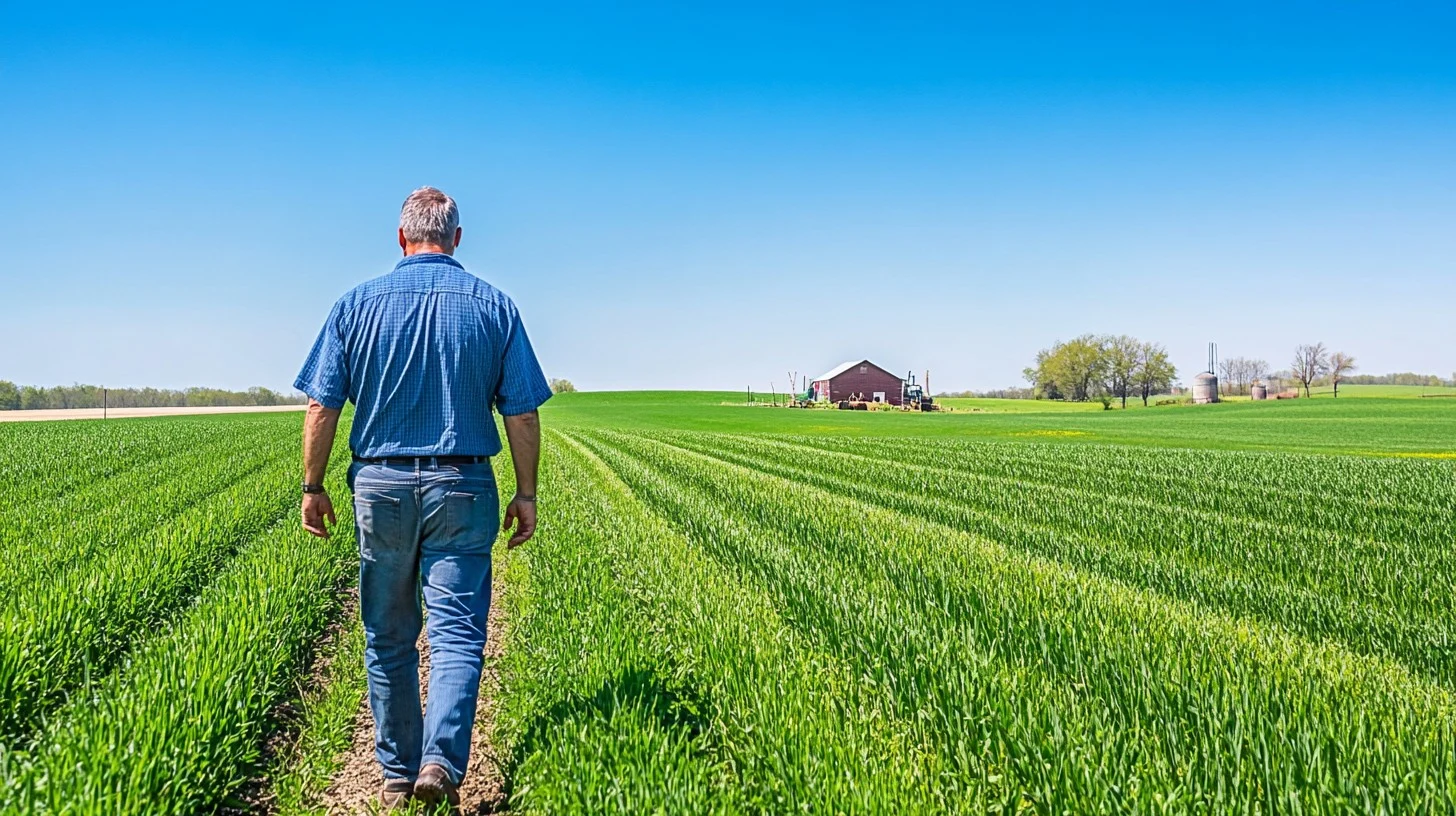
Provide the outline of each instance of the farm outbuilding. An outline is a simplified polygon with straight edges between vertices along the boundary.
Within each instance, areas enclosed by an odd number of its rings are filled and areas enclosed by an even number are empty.
[[[811,388],[815,399],[836,402],[857,397],[865,401],[886,403],[898,406],[903,402],[903,378],[867,360],[860,360],[843,363],[813,380]]]

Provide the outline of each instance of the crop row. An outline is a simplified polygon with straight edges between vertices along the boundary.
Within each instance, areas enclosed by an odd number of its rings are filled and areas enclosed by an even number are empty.
[[[96,481],[92,486],[63,493],[53,499],[30,501],[11,506],[0,524],[0,594],[14,587],[39,582],[104,550],[141,537],[236,482],[296,449],[298,427],[275,422],[254,424],[229,435],[216,428],[208,438],[180,438],[174,450],[128,470]],[[55,463],[57,473],[70,469],[69,456]]]
[[[1258,617],[1314,638],[1333,638],[1363,653],[1392,656],[1438,680],[1448,681],[1456,667],[1456,621],[1448,601],[1456,587],[1456,534],[1436,511],[1420,518],[1422,545],[1400,538],[1369,539],[1354,533],[1262,520],[1277,517],[1278,502],[1223,511],[1207,509],[1216,486],[1206,485],[1184,506],[1182,490],[1154,492],[1107,465],[1085,486],[1058,485],[1057,459],[1007,476],[1008,465],[990,459],[967,457],[950,468],[915,461],[906,451],[866,443],[860,455],[770,440],[706,435],[663,437],[673,444],[754,469],[853,496],[876,505],[940,523],[1113,578],[1240,615]],[[1123,451],[1106,448],[1077,448],[1076,455],[1100,451],[1110,465]],[[1342,466],[1327,460],[1309,463],[1317,469]],[[1369,519],[1361,532],[1381,529],[1379,520]],[[1385,466],[1395,471],[1415,463],[1395,462]],[[1405,498],[1416,501],[1421,495],[1411,488]],[[1380,514],[1380,504],[1366,514]]]
[[[297,502],[296,463],[278,460],[240,481],[223,487],[194,508],[144,536],[122,539],[90,560],[49,580],[35,580],[16,587],[10,603],[0,609],[0,739],[12,739],[23,733],[35,718],[89,676],[103,674],[119,662],[133,643],[144,638],[194,596],[239,547],[294,510]]]
[[[815,648],[759,593],[745,591],[736,574],[713,560],[694,540],[649,510],[621,480],[581,444],[558,436],[550,444],[543,475],[551,495],[540,537],[506,561],[507,641],[499,733],[512,750],[512,809],[548,813],[653,812],[708,813],[873,812],[894,801],[924,812],[947,808],[946,792],[933,782],[939,772],[936,757],[912,740],[909,724],[894,717],[874,690],[856,682],[845,663]]]
[[[226,417],[232,424],[221,426],[218,417],[179,417],[156,420],[53,422],[17,422],[0,424],[0,531],[8,529],[12,512],[27,509],[37,502],[51,502],[74,491],[97,488],[112,478],[163,457],[179,457],[212,440],[261,427],[279,427],[278,415]]]
[[[269,709],[291,690],[298,664],[336,604],[335,590],[352,538],[347,527],[328,545],[306,538],[286,516],[297,506],[297,418],[271,417],[12,426],[0,461],[0,590],[0,774],[5,782],[0,812],[114,813],[191,812],[216,806],[255,769]]]
[[[1419,535],[1428,530],[1432,513],[1456,513],[1456,462],[1430,461],[1220,451],[1190,452],[1140,447],[1023,443],[1016,444],[938,440],[933,444],[907,439],[878,439],[867,444],[842,437],[781,437],[800,446],[957,469],[963,472],[1024,479],[1094,491],[1135,492],[1152,496],[1175,495],[1182,507],[1243,514],[1249,520],[1271,519],[1377,537],[1394,522]]]
[[[512,709],[517,804],[526,810],[551,811],[585,803],[605,809],[783,813],[825,794],[826,811],[924,810],[1072,812],[1432,812],[1456,803],[1456,703],[1447,689],[1395,661],[1153,587],[1153,573],[1141,584],[1029,546],[1032,518],[973,530],[949,513],[955,503],[1031,487],[1026,480],[945,496],[934,491],[957,480],[951,471],[913,482],[897,463],[837,459],[806,450],[776,450],[764,440],[645,438],[597,430],[552,437],[544,495],[553,496],[540,544],[513,563],[513,624],[506,701]],[[1173,495],[1118,506],[1120,514],[1153,513],[1178,501]],[[902,764],[880,772],[844,759],[846,750],[859,757],[897,756]],[[675,782],[656,797],[623,781],[637,776]],[[761,697],[788,708],[782,717],[757,719]],[[1068,537],[1090,545],[1090,532],[1059,516]],[[1094,494],[1077,507],[1095,516],[1104,499]],[[758,662],[761,641],[780,651],[767,664]],[[758,668],[776,661],[787,667],[781,676]],[[1005,502],[987,520],[1012,512]],[[1257,587],[1259,569],[1243,577]]]
[[[338,589],[353,565],[354,543],[347,501],[339,501],[340,526],[328,541],[311,538],[282,512],[296,503],[296,447],[291,456],[278,456],[258,473],[207,500],[154,536],[104,553],[86,569],[67,572],[56,589],[27,588],[49,602],[33,615],[14,606],[4,619],[24,645],[11,650],[12,634],[4,635],[5,706],[12,729],[36,722],[35,713],[56,704],[23,747],[0,756],[0,814],[182,814],[214,810],[258,770],[271,709],[294,692],[298,670],[338,606]],[[337,450],[331,480],[336,496],[347,496],[341,481],[346,460]],[[50,644],[71,645],[83,659]],[[78,611],[68,611],[63,601],[69,597]]]

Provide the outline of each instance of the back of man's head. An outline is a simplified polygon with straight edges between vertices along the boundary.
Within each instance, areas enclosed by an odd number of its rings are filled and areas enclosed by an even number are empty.
[[[426,186],[415,190],[406,198],[401,211],[399,228],[402,240],[410,245],[437,247],[447,252],[454,249],[458,240],[459,216],[457,205],[452,198],[437,188]]]

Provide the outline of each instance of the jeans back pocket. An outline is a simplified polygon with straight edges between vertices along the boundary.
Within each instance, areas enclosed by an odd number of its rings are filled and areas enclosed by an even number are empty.
[[[407,546],[412,548],[414,543],[406,536],[402,519],[402,500],[398,497],[372,492],[355,492],[354,505],[359,547],[362,555],[371,559],[375,553],[400,550]]]
[[[487,551],[493,543],[498,531],[498,501],[493,484],[484,490],[473,492],[457,488],[444,493],[444,523],[441,531],[442,539],[435,544],[440,549],[467,552]]]

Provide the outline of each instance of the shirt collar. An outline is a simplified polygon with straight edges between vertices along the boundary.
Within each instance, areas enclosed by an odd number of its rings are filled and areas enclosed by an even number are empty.
[[[443,253],[419,253],[402,258],[396,265],[395,272],[411,265],[433,263],[440,263],[453,266],[463,270],[463,265],[451,256]]]

